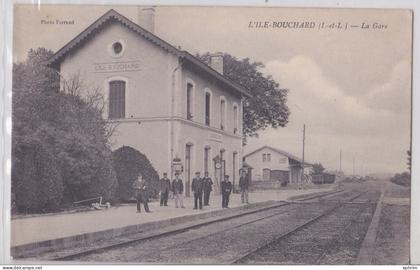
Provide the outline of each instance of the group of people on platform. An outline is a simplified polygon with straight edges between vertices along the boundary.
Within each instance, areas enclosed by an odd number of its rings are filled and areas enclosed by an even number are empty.
[[[185,208],[183,200],[184,189],[184,185],[179,173],[180,172],[176,172],[175,177],[172,181],[167,177],[167,173],[163,173],[163,178],[159,179],[160,197],[160,206],[168,206],[168,200],[170,192],[172,192],[176,208]],[[191,184],[191,188],[194,198],[194,210],[199,209],[203,209],[203,206],[209,206],[210,196],[212,190],[213,182],[208,172],[204,172],[204,177],[201,177],[201,172],[196,172]],[[134,181],[132,186],[135,191],[135,195],[137,202],[137,212],[141,213],[141,204],[143,204],[144,208],[147,213],[151,212],[148,206],[147,189],[146,181],[143,181],[142,175],[139,175],[138,179]],[[233,188],[232,184],[229,180],[229,175],[224,175],[224,179],[221,183],[222,205],[222,208],[228,208],[230,195]],[[239,186],[241,193],[241,203],[248,203],[248,193],[249,183],[245,171],[241,171],[241,174],[239,182]]]

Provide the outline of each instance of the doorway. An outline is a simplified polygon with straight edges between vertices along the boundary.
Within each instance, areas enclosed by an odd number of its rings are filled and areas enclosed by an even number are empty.
[[[188,198],[190,196],[190,192],[191,174],[191,160],[192,144],[186,144],[185,155],[185,193]]]
[[[264,181],[268,181],[270,180],[271,170],[267,168],[264,168],[263,171],[263,179]]]

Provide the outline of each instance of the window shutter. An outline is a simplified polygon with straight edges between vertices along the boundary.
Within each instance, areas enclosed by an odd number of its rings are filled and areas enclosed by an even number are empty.
[[[125,118],[125,82],[123,81],[111,81],[109,85],[109,119],[116,119]]]

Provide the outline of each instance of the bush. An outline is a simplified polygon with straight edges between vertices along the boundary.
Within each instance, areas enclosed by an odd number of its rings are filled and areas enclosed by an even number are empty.
[[[406,172],[399,174],[400,173],[395,174],[390,180],[392,182],[398,185],[409,187],[411,186],[411,174],[407,172]]]
[[[116,197],[121,201],[126,201],[133,197],[134,193],[132,186],[133,182],[137,179],[140,173],[141,173],[148,186],[148,196],[153,198],[157,197],[159,190],[159,178],[158,174],[146,156],[132,147],[124,146],[112,152],[114,168],[118,182],[118,187],[116,193]]]
[[[60,174],[57,168],[54,157],[45,147],[32,142],[32,143],[21,147],[16,153],[16,161],[13,165],[12,178],[14,182],[13,191],[15,195],[15,203],[18,211],[27,213],[34,212],[47,212],[59,210],[63,197],[63,182]]]
[[[115,193],[117,189],[118,185],[114,169],[112,163],[112,153],[110,150],[109,153],[102,153],[99,157],[95,162],[95,165],[98,169],[95,170],[89,183],[86,188],[82,190],[80,194],[82,198],[90,198],[102,196],[103,202],[113,202],[115,199]]]
[[[64,204],[85,199],[102,196],[105,201],[112,200],[117,186],[117,181],[113,170],[112,155],[109,145],[109,139],[112,134],[112,126],[101,117],[105,103],[100,93],[87,88],[83,85],[83,81],[77,76],[63,83],[64,90],[59,92],[60,80],[58,73],[45,65],[46,61],[52,56],[52,52],[41,48],[36,50],[30,50],[27,61],[13,65],[13,94],[12,115],[13,119],[12,140],[12,189],[15,195],[15,203],[19,211],[40,211],[57,208],[60,203]]]

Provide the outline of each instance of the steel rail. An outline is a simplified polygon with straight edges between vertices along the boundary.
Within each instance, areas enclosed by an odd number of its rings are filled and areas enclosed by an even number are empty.
[[[194,242],[198,240],[203,239],[231,230],[260,221],[266,219],[276,216],[281,213],[287,213],[291,212],[297,208],[298,208],[297,206],[296,208],[290,209],[286,212],[282,212],[278,211],[276,213],[254,219],[240,224],[216,231],[212,233],[201,236],[196,237],[187,241],[181,242],[182,243],[172,245],[163,249],[160,249],[159,252],[166,251],[166,250],[175,249],[186,244]],[[146,257],[151,254],[153,254],[156,252],[151,252],[144,255]],[[291,202],[290,204],[286,204],[289,205],[293,205]]]
[[[337,242],[341,240],[344,236],[347,231],[356,221],[362,214],[363,213],[358,213],[360,214],[353,218],[349,221],[349,222],[344,228],[338,236],[329,241],[329,243]],[[327,245],[327,246],[321,254],[315,261],[313,264],[319,265],[322,259],[326,256],[328,252],[330,252],[332,245]],[[371,204],[369,203],[364,203],[364,205],[368,207]],[[358,203],[361,204],[363,203]]]
[[[237,225],[220,230],[217,231],[212,233],[197,237],[181,243],[172,245],[158,251],[160,252],[168,250],[175,249],[178,247],[183,246],[186,244],[194,242],[200,239],[204,239],[212,236],[247,225],[258,222],[262,220],[271,218],[272,217],[276,216],[281,213],[288,213],[294,211],[297,207],[296,208],[288,209],[286,212],[282,211],[278,211],[272,214],[271,214],[251,220]],[[291,202],[288,203],[280,206],[282,206],[298,204],[304,203],[302,202],[297,203]],[[337,191],[336,190],[335,192],[327,194],[318,195],[317,197],[322,196],[328,196],[332,194],[337,193]],[[148,258],[148,255],[153,254],[156,252],[151,252],[146,254],[142,255]],[[309,200],[313,198],[313,196],[310,197],[312,198],[304,198],[300,200],[304,200],[308,199]],[[267,210],[272,210],[273,208],[269,209]]]
[[[158,232],[152,233],[148,235],[144,235],[136,238],[127,240],[123,240],[120,242],[108,244],[100,247],[89,248],[81,251],[77,251],[70,254],[55,256],[46,256],[46,260],[61,261],[73,260],[80,257],[113,249],[118,248],[138,242],[149,240],[158,239],[166,236],[171,235],[182,233],[192,229],[194,229],[212,224],[229,220],[257,213],[258,212],[268,211],[277,208],[293,204],[293,202],[286,202],[280,201],[279,203],[266,207],[259,208],[241,213],[225,216],[208,221],[206,221],[177,229],[172,230],[163,232]],[[307,198],[301,198],[300,201],[310,200],[316,197],[323,197],[331,195],[336,193],[343,192],[343,190],[338,191],[334,191],[329,193],[325,193],[314,196],[310,196]]]
[[[336,195],[337,193],[341,193],[345,191],[344,189],[338,189],[340,190],[336,190],[326,193],[317,194],[313,195],[310,195],[306,197],[300,198],[294,199],[296,200],[290,200],[293,202],[305,201],[321,197],[331,196],[332,195]],[[349,192],[351,191],[346,191]]]
[[[344,205],[344,203],[340,201],[337,205],[320,214],[315,217],[310,219],[302,224],[282,234],[269,240],[263,244],[255,248],[250,249],[244,253],[230,261],[226,263],[229,264],[234,264],[245,258],[250,256],[252,254],[257,252],[268,245],[274,242],[278,241],[287,237],[307,227],[313,223],[326,216],[332,213],[336,210]],[[351,201],[361,196],[367,192],[360,192],[360,193],[350,198],[349,201]]]

